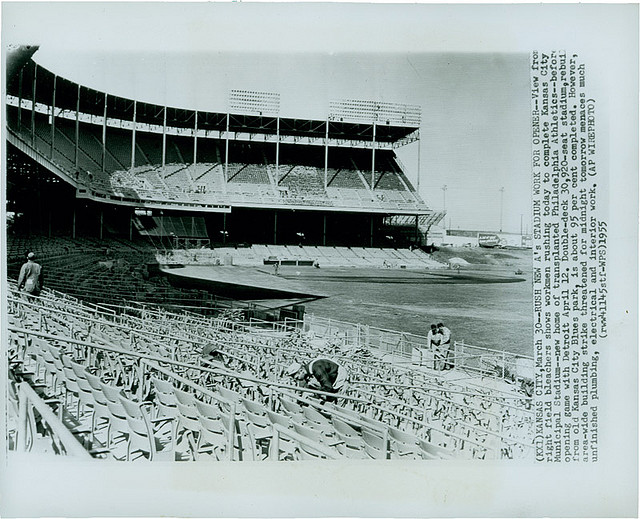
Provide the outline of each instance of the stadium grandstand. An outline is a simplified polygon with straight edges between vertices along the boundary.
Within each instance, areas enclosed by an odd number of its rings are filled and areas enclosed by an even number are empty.
[[[437,354],[425,337],[306,315],[299,302],[317,297],[272,276],[279,304],[222,296],[205,283],[195,286],[168,274],[189,265],[250,267],[270,265],[429,269],[443,267],[422,250],[427,231],[445,215],[426,206],[394,150],[419,139],[420,111],[414,106],[366,101],[332,102],[325,121],[281,118],[279,94],[232,90],[227,113],[160,106],[100,92],[72,82],[38,65],[33,56],[38,47],[15,47],[8,56],[6,97],[7,197],[8,450],[91,459],[237,461],[331,459],[532,459],[533,453],[532,362],[528,357],[455,343],[449,371],[437,369]],[[288,365],[320,356],[330,358],[349,368],[349,381],[333,404],[322,391],[296,386],[285,374]],[[19,292],[15,279],[27,252],[34,252],[45,267],[45,288],[37,298]]]

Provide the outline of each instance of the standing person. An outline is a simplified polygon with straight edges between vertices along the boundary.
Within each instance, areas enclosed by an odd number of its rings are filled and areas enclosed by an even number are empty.
[[[452,349],[451,338],[451,331],[441,323],[438,323],[438,331],[441,335],[441,347],[443,358],[444,364],[442,369],[453,369],[454,365],[454,357],[455,353]]]
[[[301,386],[317,389],[330,393],[336,393],[345,387],[348,375],[347,369],[332,360],[324,358],[317,358],[303,365],[297,362],[292,363],[286,370],[286,374],[297,380]],[[329,402],[335,402],[337,398],[321,394],[321,398]]]
[[[431,331],[431,347],[433,351],[434,359],[434,370],[438,371],[443,369],[443,352],[441,346],[442,336],[438,329],[436,325],[432,325],[433,327]]]
[[[29,252],[27,256],[27,262],[22,265],[18,280],[18,290],[22,291],[33,296],[38,296],[43,286],[43,274],[41,265],[35,262],[36,257],[33,252]]]
[[[422,364],[424,365],[433,359],[434,370],[436,361],[435,352],[435,348],[433,342],[434,335],[438,334],[437,333],[437,327],[435,324],[431,324],[430,329],[427,335],[427,347],[423,349],[422,354]]]

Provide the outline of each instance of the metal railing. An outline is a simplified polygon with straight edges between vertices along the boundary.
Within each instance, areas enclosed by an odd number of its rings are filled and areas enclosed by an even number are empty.
[[[28,441],[29,430],[35,436],[36,425],[34,420],[30,421],[29,417],[33,416],[32,408],[38,411],[41,421],[47,424],[49,433],[56,437],[51,440],[57,440],[58,447],[65,451],[69,455],[85,459],[93,459],[87,451],[49,407],[30,386],[27,382],[20,382],[18,386],[18,417],[16,447],[17,451],[26,452],[34,443],[34,439]]]
[[[304,329],[322,337],[330,337],[335,341],[339,341],[342,347],[362,348],[379,351],[403,360],[411,361],[414,350],[434,352],[427,337],[414,334],[316,316],[312,314],[304,314]],[[466,344],[462,341],[454,341],[451,359],[457,368],[468,370],[482,375],[504,380],[533,379],[533,357]],[[284,324],[292,328],[295,320],[287,320]]]

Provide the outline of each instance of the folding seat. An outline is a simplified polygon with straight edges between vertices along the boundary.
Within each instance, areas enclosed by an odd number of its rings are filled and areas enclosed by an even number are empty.
[[[229,432],[225,429],[223,421],[219,419],[212,418],[208,416],[199,415],[198,420],[200,427],[198,439],[198,443],[196,448],[197,454],[209,452],[215,456],[216,460],[220,460],[228,458],[229,444]]]
[[[188,450],[191,454],[192,459],[197,459],[199,439],[201,428],[199,419],[201,415],[199,408],[202,403],[192,394],[176,389],[175,392],[176,399],[175,403],[177,412],[177,425],[176,442],[180,443],[186,439]]]
[[[117,458],[118,457],[115,453],[115,445],[120,442],[113,442],[117,434],[122,439],[129,441],[130,429],[126,418],[127,414],[120,400],[121,394],[116,394],[116,400],[111,400],[107,395],[103,388],[104,400],[109,413],[109,427],[107,432],[108,436],[106,444],[108,448],[112,449],[112,455]],[[97,397],[95,401],[99,401]],[[128,456],[128,452],[124,457]]]
[[[422,453],[423,459],[449,459],[455,457],[454,452],[450,450],[433,444],[422,439],[418,439],[418,445]]]
[[[267,408],[261,404],[256,402],[252,400],[242,398],[242,403],[246,411],[250,412],[257,415],[261,415],[266,417]]]
[[[335,428],[335,433],[338,439],[342,441],[343,445],[339,446],[340,452],[348,458],[357,459],[366,459],[368,456],[366,450],[365,452],[366,443],[360,434],[354,429],[346,423],[332,416],[332,422]]]
[[[48,347],[47,343],[35,337],[32,342],[32,351],[35,358],[36,368],[35,372],[37,380],[42,380],[43,384],[51,390],[54,394],[58,394],[58,387],[61,382],[60,378],[61,374],[55,360]],[[46,381],[50,378],[50,382]]]
[[[100,420],[106,420],[108,422],[110,415],[106,407],[106,400],[104,403],[105,408],[101,408],[96,402],[94,395],[92,386],[89,383],[85,375],[84,368],[80,365],[72,362],[72,367],[76,376],[76,381],[78,389],[78,396],[79,400],[85,408],[88,408],[91,415],[91,443],[95,441],[96,433],[95,435]]]
[[[272,424],[277,424],[284,428],[291,429],[293,428],[293,420],[288,416],[284,415],[268,410],[267,411],[267,416]]]
[[[191,406],[195,407],[196,403],[196,398],[194,394],[177,388],[174,388],[173,392],[176,397],[177,401],[183,405]]]
[[[328,444],[321,441],[322,435],[306,427],[300,425],[294,424],[294,430],[308,441],[299,441],[295,442],[298,449],[299,460],[307,460],[326,459],[329,457],[319,450],[314,448],[312,444],[318,444],[334,454],[333,457],[336,458],[342,457],[340,453],[335,447],[337,443]]]
[[[66,390],[66,397],[70,393],[76,397],[77,406],[75,418],[80,419],[81,417],[81,406],[82,402],[80,398],[80,391],[77,380],[77,376],[74,369],[73,370],[72,362],[68,355],[62,354],[59,358],[62,364],[61,368],[63,373],[64,378],[63,382]]]
[[[324,435],[330,436],[334,434],[335,428],[329,419],[312,407],[309,406],[301,408],[305,420],[304,424],[309,427],[321,431]]]
[[[248,434],[252,451],[253,459],[258,460],[268,458],[270,442],[273,436],[273,431],[272,424],[267,414],[267,409],[260,404],[243,398],[244,416],[246,421],[242,423]]]
[[[160,454],[172,461],[174,460],[174,439],[172,434],[167,438],[158,434],[153,425],[164,423],[173,420],[170,418],[150,419],[148,410],[144,409],[152,404],[148,402],[138,403],[121,396],[120,402],[125,413],[125,418],[128,425],[127,461],[131,459],[131,454],[138,451],[148,454],[150,462]],[[158,452],[158,446],[163,448]]]
[[[220,394],[221,397],[237,405],[241,405],[244,397],[239,393],[235,391],[231,390],[220,385],[216,388],[216,392]]]
[[[248,440],[248,438],[243,438],[243,434],[239,427],[238,421],[234,415],[224,413],[219,415],[224,428],[228,435],[229,443],[233,445],[233,449],[230,454],[232,460],[243,460],[247,455],[251,455],[251,452],[247,453],[247,451],[250,447],[247,441],[242,440]]]
[[[344,436],[347,436],[355,438],[362,438],[362,434],[346,422],[339,418],[332,415],[331,419],[331,423],[335,429],[336,432]]]
[[[305,426],[294,422],[293,427],[296,432],[304,437],[316,442],[321,443],[327,446],[332,447],[343,443],[342,440],[335,437],[330,437],[324,434],[322,431]],[[339,454],[337,450],[336,449],[336,453]]]
[[[392,448],[393,446],[392,454],[399,458],[408,459],[422,459],[422,452],[418,445],[418,439],[416,436],[394,428],[389,428],[389,436],[392,441]]]
[[[301,423],[305,421],[306,419],[304,415],[303,408],[298,404],[283,397],[279,399],[282,409],[283,413],[290,417],[295,419]]]
[[[100,388],[108,401],[115,403],[119,403],[119,396],[128,396],[124,392],[123,388],[118,386],[114,386],[100,382]],[[86,379],[89,380],[89,378]]]
[[[9,371],[9,378],[7,386],[7,398],[8,404],[6,429],[8,445],[9,450],[15,450],[17,446],[18,436],[19,403],[18,394],[17,383],[13,377],[11,371]],[[25,436],[26,446],[21,446],[25,451],[29,451],[33,443],[33,436],[35,433],[35,423],[32,413],[27,415],[26,432]]]
[[[376,432],[363,427],[362,432],[362,438],[365,443],[365,450],[370,457],[377,459],[386,459],[388,447],[383,437]]]

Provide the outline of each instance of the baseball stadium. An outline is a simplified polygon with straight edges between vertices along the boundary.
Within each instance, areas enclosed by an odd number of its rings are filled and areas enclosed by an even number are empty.
[[[435,313],[412,318],[400,307],[410,291],[434,302],[460,290],[519,289],[528,272],[492,268],[489,261],[472,270],[467,261],[434,246],[430,233],[445,219],[445,211],[432,209],[419,194],[421,107],[388,100],[341,99],[330,102],[323,118],[281,116],[281,95],[267,91],[230,89],[227,106],[216,111],[156,104],[95,89],[66,78],[38,63],[38,46],[12,46],[7,52],[5,112],[7,206],[7,443],[9,452],[82,459],[136,461],[289,461],[328,459],[388,460],[533,459],[533,362],[528,348],[513,344],[513,323],[486,332],[496,344],[467,344],[462,321],[440,327]],[[398,153],[408,146],[418,150],[417,171],[405,166]],[[38,291],[24,288],[34,262],[41,270]],[[474,303],[478,311],[489,304],[485,290]],[[395,320],[386,320],[392,306],[400,312]],[[430,319],[445,332],[428,331]],[[521,258],[503,251],[492,258]]]

